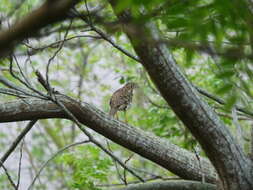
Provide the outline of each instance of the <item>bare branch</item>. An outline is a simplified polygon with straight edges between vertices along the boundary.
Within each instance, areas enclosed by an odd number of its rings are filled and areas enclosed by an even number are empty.
[[[195,86],[196,90],[201,94],[209,98],[222,105],[225,105],[226,103],[225,101],[218,97],[208,92],[203,89],[199,88],[200,87]],[[235,108],[239,111],[245,114],[251,116],[249,117],[253,117],[253,113],[252,112],[237,105],[235,105]]]
[[[23,148],[24,142],[24,138],[23,140],[20,147],[20,155],[19,162],[18,171],[18,175],[17,186],[16,184],[17,188],[18,189],[19,189],[20,181],[21,168],[22,162]]]
[[[0,169],[1,167],[2,166],[3,166],[1,163],[4,163],[6,160],[15,149],[20,142],[31,129],[37,121],[38,120],[33,120],[29,122],[25,128],[15,140],[6,152],[1,158],[0,161]]]
[[[18,189],[11,177],[8,171],[8,170],[0,160],[0,164],[2,168],[3,168],[6,175],[8,179],[8,180],[13,188],[16,190],[18,190]]]
[[[114,42],[113,41],[110,37],[101,30],[94,26],[90,20],[89,17],[85,17],[85,16],[80,14],[76,9],[75,11],[74,9],[73,14],[75,14],[82,20],[88,24],[89,24],[90,28],[98,34],[99,34],[100,37],[108,42],[114,47],[127,56],[138,62],[140,62],[139,58],[134,55],[133,55],[129,52],[118,45]],[[89,12],[88,9],[87,12]]]

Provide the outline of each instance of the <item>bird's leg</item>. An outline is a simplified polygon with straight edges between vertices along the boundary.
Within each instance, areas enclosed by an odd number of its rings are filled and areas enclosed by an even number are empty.
[[[125,123],[128,123],[127,118],[126,109],[124,112],[125,119]]]
[[[118,113],[116,111],[116,119],[119,120]]]

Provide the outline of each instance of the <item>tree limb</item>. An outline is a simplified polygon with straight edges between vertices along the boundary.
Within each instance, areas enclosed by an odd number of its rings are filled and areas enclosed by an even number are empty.
[[[216,190],[216,186],[210,184],[193,181],[175,180],[171,181],[162,181],[149,183],[133,185],[129,185],[129,186],[122,188],[115,188],[111,190]]]
[[[67,13],[69,9],[73,7],[77,2],[78,4],[78,0],[58,0],[56,1],[46,1],[42,6],[37,9],[33,11],[23,19],[19,21],[13,25],[8,29],[4,30],[0,32],[0,57],[8,55],[9,52],[14,48],[15,44],[23,40],[28,37],[34,36],[40,29],[48,25],[64,19],[67,17]]]
[[[216,179],[216,174],[212,166],[208,160],[204,158],[201,158],[201,163],[204,171],[199,171],[198,162],[194,154],[169,142],[147,133],[136,127],[133,127],[109,117],[109,115],[86,103],[80,103],[64,96],[57,96],[57,99],[77,118],[79,122],[87,126],[97,132],[126,148],[148,159],[169,170],[184,179],[197,180],[201,180],[202,172],[204,173],[207,182],[215,183]],[[22,121],[31,119],[65,118],[68,119],[68,117],[63,110],[49,100],[45,100],[34,98],[23,98],[25,99],[0,104],[0,122],[7,122]]]

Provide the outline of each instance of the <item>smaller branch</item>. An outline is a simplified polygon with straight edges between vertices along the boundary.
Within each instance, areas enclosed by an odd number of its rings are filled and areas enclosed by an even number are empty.
[[[134,55],[133,55],[129,52],[118,45],[110,39],[110,37],[101,30],[94,26],[90,20],[88,16],[88,20],[84,15],[81,15],[76,9],[72,9],[72,13],[75,14],[82,20],[88,24],[89,24],[90,28],[98,34],[100,35],[100,37],[108,42],[114,47],[127,56],[138,62],[141,62],[139,58]],[[90,11],[88,10],[87,10],[88,12]]]
[[[37,77],[38,82],[43,86],[46,91],[49,91],[50,90],[48,85],[42,74],[37,70],[36,69],[35,73]]]
[[[222,51],[215,51],[213,47],[209,44],[203,44],[195,43],[174,39],[164,39],[156,42],[157,43],[164,43],[168,45],[169,47],[173,47],[184,48],[197,51],[200,52],[210,55],[212,57],[216,57],[216,58],[220,57],[224,57],[232,59],[238,59],[236,60],[243,59],[248,59],[252,60],[253,59],[253,55],[251,54],[247,54],[242,51],[241,52],[240,44],[235,44],[238,46],[234,48],[228,48]]]
[[[28,79],[23,72],[16,57],[14,53],[13,55],[12,55],[15,61],[17,66],[18,66],[19,73],[20,73],[22,77],[29,86],[31,86],[31,85]],[[13,67],[12,69],[11,67],[11,72],[15,73],[14,72]]]
[[[48,61],[46,69],[46,85],[48,88],[49,89],[48,92],[50,95],[51,97],[52,95],[53,91],[51,87],[50,88],[49,79],[49,68],[51,63],[56,56],[61,50],[62,49],[65,42],[70,29],[71,29],[72,23],[73,20],[71,19],[70,23],[67,30],[66,31],[64,35],[64,38],[58,49],[57,49],[53,55]]]
[[[126,171],[124,168],[123,175],[125,184],[127,185],[128,184],[127,180]],[[125,164],[127,164],[128,161],[130,161],[130,159],[135,155],[133,154],[129,156],[130,157],[126,159],[124,163]]]
[[[3,162],[0,161],[0,164],[2,168],[3,168],[6,175],[10,183],[13,187],[15,190],[19,190],[18,189],[11,177],[7,169],[4,165]]]
[[[222,105],[225,105],[226,103],[225,101],[220,98],[217,97],[202,89],[196,86],[194,86],[197,91],[201,94],[209,98]],[[251,117],[253,117],[253,113],[250,111],[243,108],[239,106],[235,105],[235,108],[239,111],[250,116]]]
[[[241,126],[239,122],[237,113],[236,108],[232,108],[232,115],[233,121],[232,119],[234,126],[235,124],[236,130],[236,134],[237,132],[236,138],[238,143],[242,148],[244,147],[243,144],[243,137],[242,133],[243,133]]]
[[[171,179],[169,180],[174,179],[181,179],[177,177],[178,178],[172,177],[174,178],[165,178],[152,172],[149,172],[145,170],[137,168],[131,168],[136,171],[137,171],[146,175],[148,175],[154,179],[159,179],[166,180]]]
[[[59,44],[63,43],[63,41],[69,41],[73,39],[86,37],[87,38],[101,39],[101,37],[100,36],[86,35],[75,35],[77,36],[70,37],[63,40],[59,40],[48,45],[46,45],[42,47],[36,48],[38,47],[33,47],[26,43],[22,43],[26,46],[34,51],[41,51],[47,48],[55,48],[59,46]]]
[[[1,157],[0,162],[0,169],[3,165],[3,164],[10,155],[15,149],[20,142],[31,129],[37,121],[38,120],[33,120],[29,122],[25,128],[15,140],[3,156]]]
[[[26,87],[34,92],[35,92],[41,96],[41,97],[48,98],[48,96],[42,93],[34,88],[28,83],[26,79],[24,80],[26,81],[24,81],[16,75],[13,71],[13,60],[14,59],[10,58],[10,67],[9,65],[10,74],[11,74],[13,78],[17,79],[20,83],[26,86]],[[21,74],[24,78],[25,78],[25,76]],[[14,55],[13,55],[14,57],[16,56]]]
[[[34,158],[31,152],[30,151],[28,146],[26,142],[24,140],[24,149],[28,156],[29,164],[30,162],[31,169],[29,169],[30,175],[30,180],[32,181],[34,175],[33,173],[37,174],[36,173],[38,172],[38,168],[35,164],[34,162]],[[41,181],[39,177],[38,178],[39,184],[42,185],[43,183]]]
[[[177,177],[166,177],[168,178],[159,176],[156,177],[155,175],[154,177],[146,178],[144,179],[145,183],[148,182],[160,179],[161,180],[165,181],[170,180],[182,180],[181,178]],[[111,187],[122,186],[126,185],[123,183],[119,183],[115,184],[98,184],[95,186],[100,187]],[[133,184],[140,184],[140,181],[135,180],[135,181],[128,182],[128,185]]]
[[[0,83],[1,83],[7,87],[8,87],[17,91],[18,92],[20,92],[26,95],[32,95],[30,92],[22,88],[21,88],[8,80],[2,76],[0,74]],[[36,97],[38,97],[37,95]]]
[[[147,96],[146,97],[147,101],[154,106],[161,109],[170,109],[170,107],[166,105],[161,105],[156,103],[152,100],[150,100],[152,99]]]
[[[0,71],[4,71],[2,72],[6,71],[9,71],[9,68],[7,67],[0,67]],[[14,72],[18,72],[20,71],[16,70],[13,69]]]
[[[19,188],[20,182],[21,170],[22,158],[23,152],[24,138],[22,144],[21,142],[20,153],[19,163],[18,172],[18,177],[17,186],[16,184],[18,190]]]
[[[125,186],[126,184],[126,182],[123,178],[118,167],[118,166],[117,162],[113,159],[114,164],[116,169],[117,174],[119,178],[124,184]],[[109,141],[106,139],[106,144],[109,151],[113,153],[112,149],[111,149]]]
[[[216,112],[219,116],[229,118],[229,119],[233,119],[234,118],[230,115],[225,113],[217,112]],[[252,121],[252,118],[244,117],[238,117],[238,120],[248,120]],[[219,107],[219,109],[220,109],[220,108]]]
[[[3,94],[17,97],[22,98],[28,97],[26,96],[22,93],[21,93],[18,91],[10,89],[0,88],[0,93]]]

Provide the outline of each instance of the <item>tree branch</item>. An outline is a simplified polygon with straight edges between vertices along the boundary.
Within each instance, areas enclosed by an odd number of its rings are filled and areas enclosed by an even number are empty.
[[[7,159],[10,155],[15,149],[20,142],[31,129],[37,121],[38,120],[33,120],[29,122],[25,128],[19,135],[12,144],[3,156],[1,157],[0,162],[0,169],[2,165]]]
[[[0,32],[0,57],[8,55],[10,51],[14,48],[15,44],[25,39],[26,38],[33,36],[42,28],[48,25],[64,19],[67,17],[67,13],[77,2],[78,4],[78,0],[59,0],[55,1],[46,1],[42,6],[37,9],[33,11],[23,19],[19,21],[12,26],[8,29]]]
[[[202,183],[194,181],[175,180],[173,181],[162,181],[149,183],[133,185],[130,185],[126,187],[122,188],[115,188],[111,190],[216,190],[216,187],[217,186],[206,183]]]
[[[154,136],[143,131],[137,127],[133,127],[119,121],[113,119],[105,113],[86,103],[81,104],[74,100],[64,96],[57,96],[57,99],[77,118],[79,122],[126,148],[148,159],[169,170],[184,179],[201,180],[202,172],[204,173],[207,182],[215,183],[216,179],[216,174],[212,166],[208,160],[204,158],[201,158],[201,165],[203,166],[203,170],[204,171],[199,171],[198,162],[194,154],[184,149],[178,147],[169,142]],[[4,103],[0,105],[0,122],[10,122],[28,120],[32,118],[35,119],[58,118],[68,118],[68,117],[63,110],[49,100],[45,100],[34,98],[25,98],[25,99]]]

